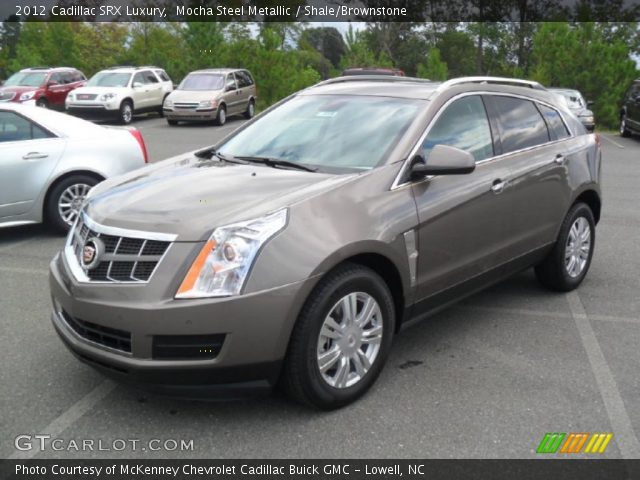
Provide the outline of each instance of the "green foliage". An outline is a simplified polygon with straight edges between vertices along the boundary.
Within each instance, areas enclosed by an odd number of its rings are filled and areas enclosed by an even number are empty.
[[[429,53],[426,67],[422,64],[418,64],[417,75],[418,77],[438,81],[446,80],[448,76],[448,68],[446,63],[442,61],[438,47],[433,47]]]
[[[393,67],[394,65],[387,53],[383,51],[375,51],[370,48],[364,33],[360,31],[355,31],[350,25],[346,35],[346,51],[341,62],[341,67],[344,69],[352,67]]]
[[[584,23],[574,26],[564,23],[544,23],[540,28],[534,40],[533,58],[535,63],[532,77],[547,86],[565,87],[577,89],[589,100],[594,100],[593,110],[598,124],[614,128],[618,122],[620,102],[625,91],[638,74],[634,61],[630,59],[628,46],[623,40],[609,37],[605,29],[600,25],[592,23]]]

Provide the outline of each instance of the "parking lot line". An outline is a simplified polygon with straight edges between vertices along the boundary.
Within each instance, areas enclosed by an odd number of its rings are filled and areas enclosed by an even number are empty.
[[[84,415],[108,395],[116,388],[116,384],[108,380],[105,380],[58,417],[51,422],[48,426],[41,430],[41,434],[48,435],[52,438],[57,437]],[[34,442],[34,449],[23,451],[19,450],[13,453],[9,458],[11,460],[31,459],[40,453],[39,442]]]
[[[607,136],[608,135],[601,134],[601,138],[603,138],[615,146],[621,149],[624,149],[625,147]]]
[[[614,378],[603,354],[579,295],[575,290],[566,294],[568,304],[583,344],[607,413],[614,435],[623,459],[640,458],[640,444],[631,425],[631,421],[626,409]]]

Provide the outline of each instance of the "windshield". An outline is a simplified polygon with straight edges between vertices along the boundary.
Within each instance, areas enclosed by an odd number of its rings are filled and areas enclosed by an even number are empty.
[[[224,76],[219,74],[190,74],[182,81],[178,88],[180,90],[198,91],[200,90],[204,91],[211,90],[219,90],[223,88],[224,82]]]
[[[3,86],[24,86],[37,87],[43,84],[47,74],[45,73],[26,73],[18,72],[7,79]]]
[[[418,100],[371,96],[324,95],[300,95],[288,101],[260,118],[222,145],[218,150],[223,156],[238,157],[265,157],[308,165],[331,171],[340,171],[358,169],[371,169],[382,163],[391,148],[395,146],[426,102]]]
[[[104,72],[99,72],[92,77],[87,83],[86,86],[111,87],[126,87],[132,74],[128,73]]]
[[[578,109],[585,108],[586,105],[580,93],[576,91],[558,91],[558,93],[563,96],[566,100],[569,108],[574,109]]]

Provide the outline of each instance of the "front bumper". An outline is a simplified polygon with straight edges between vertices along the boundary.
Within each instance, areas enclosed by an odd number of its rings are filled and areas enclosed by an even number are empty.
[[[119,116],[119,108],[111,109],[104,105],[98,104],[87,105],[75,104],[68,104],[66,107],[66,112],[72,115],[84,118],[98,119],[107,118],[113,118]]]
[[[231,396],[268,389],[276,383],[291,331],[302,300],[311,287],[312,279],[271,290],[234,297],[198,300],[165,300],[151,301],[131,300],[136,294],[127,294],[139,288],[146,289],[151,285],[121,285],[113,284],[93,285],[81,284],[69,275],[64,257],[58,254],[50,265],[50,285],[54,308],[52,319],[55,329],[67,347],[81,360],[116,380],[149,390],[172,395],[199,397],[204,395]],[[225,339],[214,358],[156,359],[155,339],[178,335],[200,336],[223,335]],[[80,319],[99,331],[118,331],[130,333],[130,352],[119,350],[110,344],[81,335],[66,318]],[[100,290],[111,293],[100,296]]]
[[[164,117],[170,120],[183,121],[209,121],[217,119],[217,107],[205,110],[187,109],[171,109],[163,108]]]

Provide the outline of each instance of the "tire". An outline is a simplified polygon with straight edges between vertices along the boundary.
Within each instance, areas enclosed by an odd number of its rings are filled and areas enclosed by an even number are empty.
[[[248,104],[246,109],[243,115],[247,119],[251,119],[255,114],[255,100],[251,99]]]
[[[380,276],[371,269],[355,264],[347,263],[330,272],[310,294],[298,318],[291,337],[281,379],[281,384],[288,396],[301,403],[326,410],[342,407],[354,401],[367,392],[381,372],[391,346],[395,329],[395,314],[393,298],[386,284]],[[366,302],[375,307],[362,325],[358,326],[356,322],[346,322],[343,307],[345,300],[350,306],[355,304],[356,318],[363,313]],[[322,355],[333,360],[326,362],[327,367],[321,372],[320,363]],[[344,299],[355,299],[353,304]],[[331,338],[322,334],[327,332]]]
[[[36,101],[36,106],[43,108],[49,108],[49,106],[48,102],[45,98],[41,98]]]
[[[223,105],[218,108],[217,115],[215,120],[215,124],[222,126],[226,123],[226,107]]]
[[[173,126],[179,125],[177,124],[180,123],[176,120],[167,119],[167,121],[168,125]]]
[[[621,137],[629,137],[631,136],[631,132],[628,128],[626,120],[627,115],[623,113],[620,118],[620,122],[619,131]]]
[[[81,206],[83,199],[92,187],[99,183],[99,180],[91,176],[78,174],[70,176],[57,183],[47,196],[45,207],[45,219],[49,226],[56,231],[63,234],[67,232],[75,220],[77,214],[77,208]],[[65,216],[66,208],[60,205],[65,205],[68,203],[75,203],[70,208],[76,210],[74,213],[69,212],[69,216]],[[71,202],[66,202],[70,197],[74,200]]]
[[[133,113],[134,113],[132,104],[129,100],[125,100],[120,104],[119,114],[119,118],[118,116],[119,122],[123,125],[127,125],[131,123],[133,118]]]
[[[158,110],[157,111],[160,117],[162,118],[165,116],[163,108],[164,103],[169,94],[165,94],[161,103]]]
[[[542,262],[535,267],[535,273],[538,280],[542,285],[551,290],[565,292],[573,290],[579,286],[589,270],[595,246],[595,223],[592,211],[586,203],[576,203],[569,211],[562,224],[557,241],[552,250]],[[588,237],[588,251],[584,252],[586,248]]]

